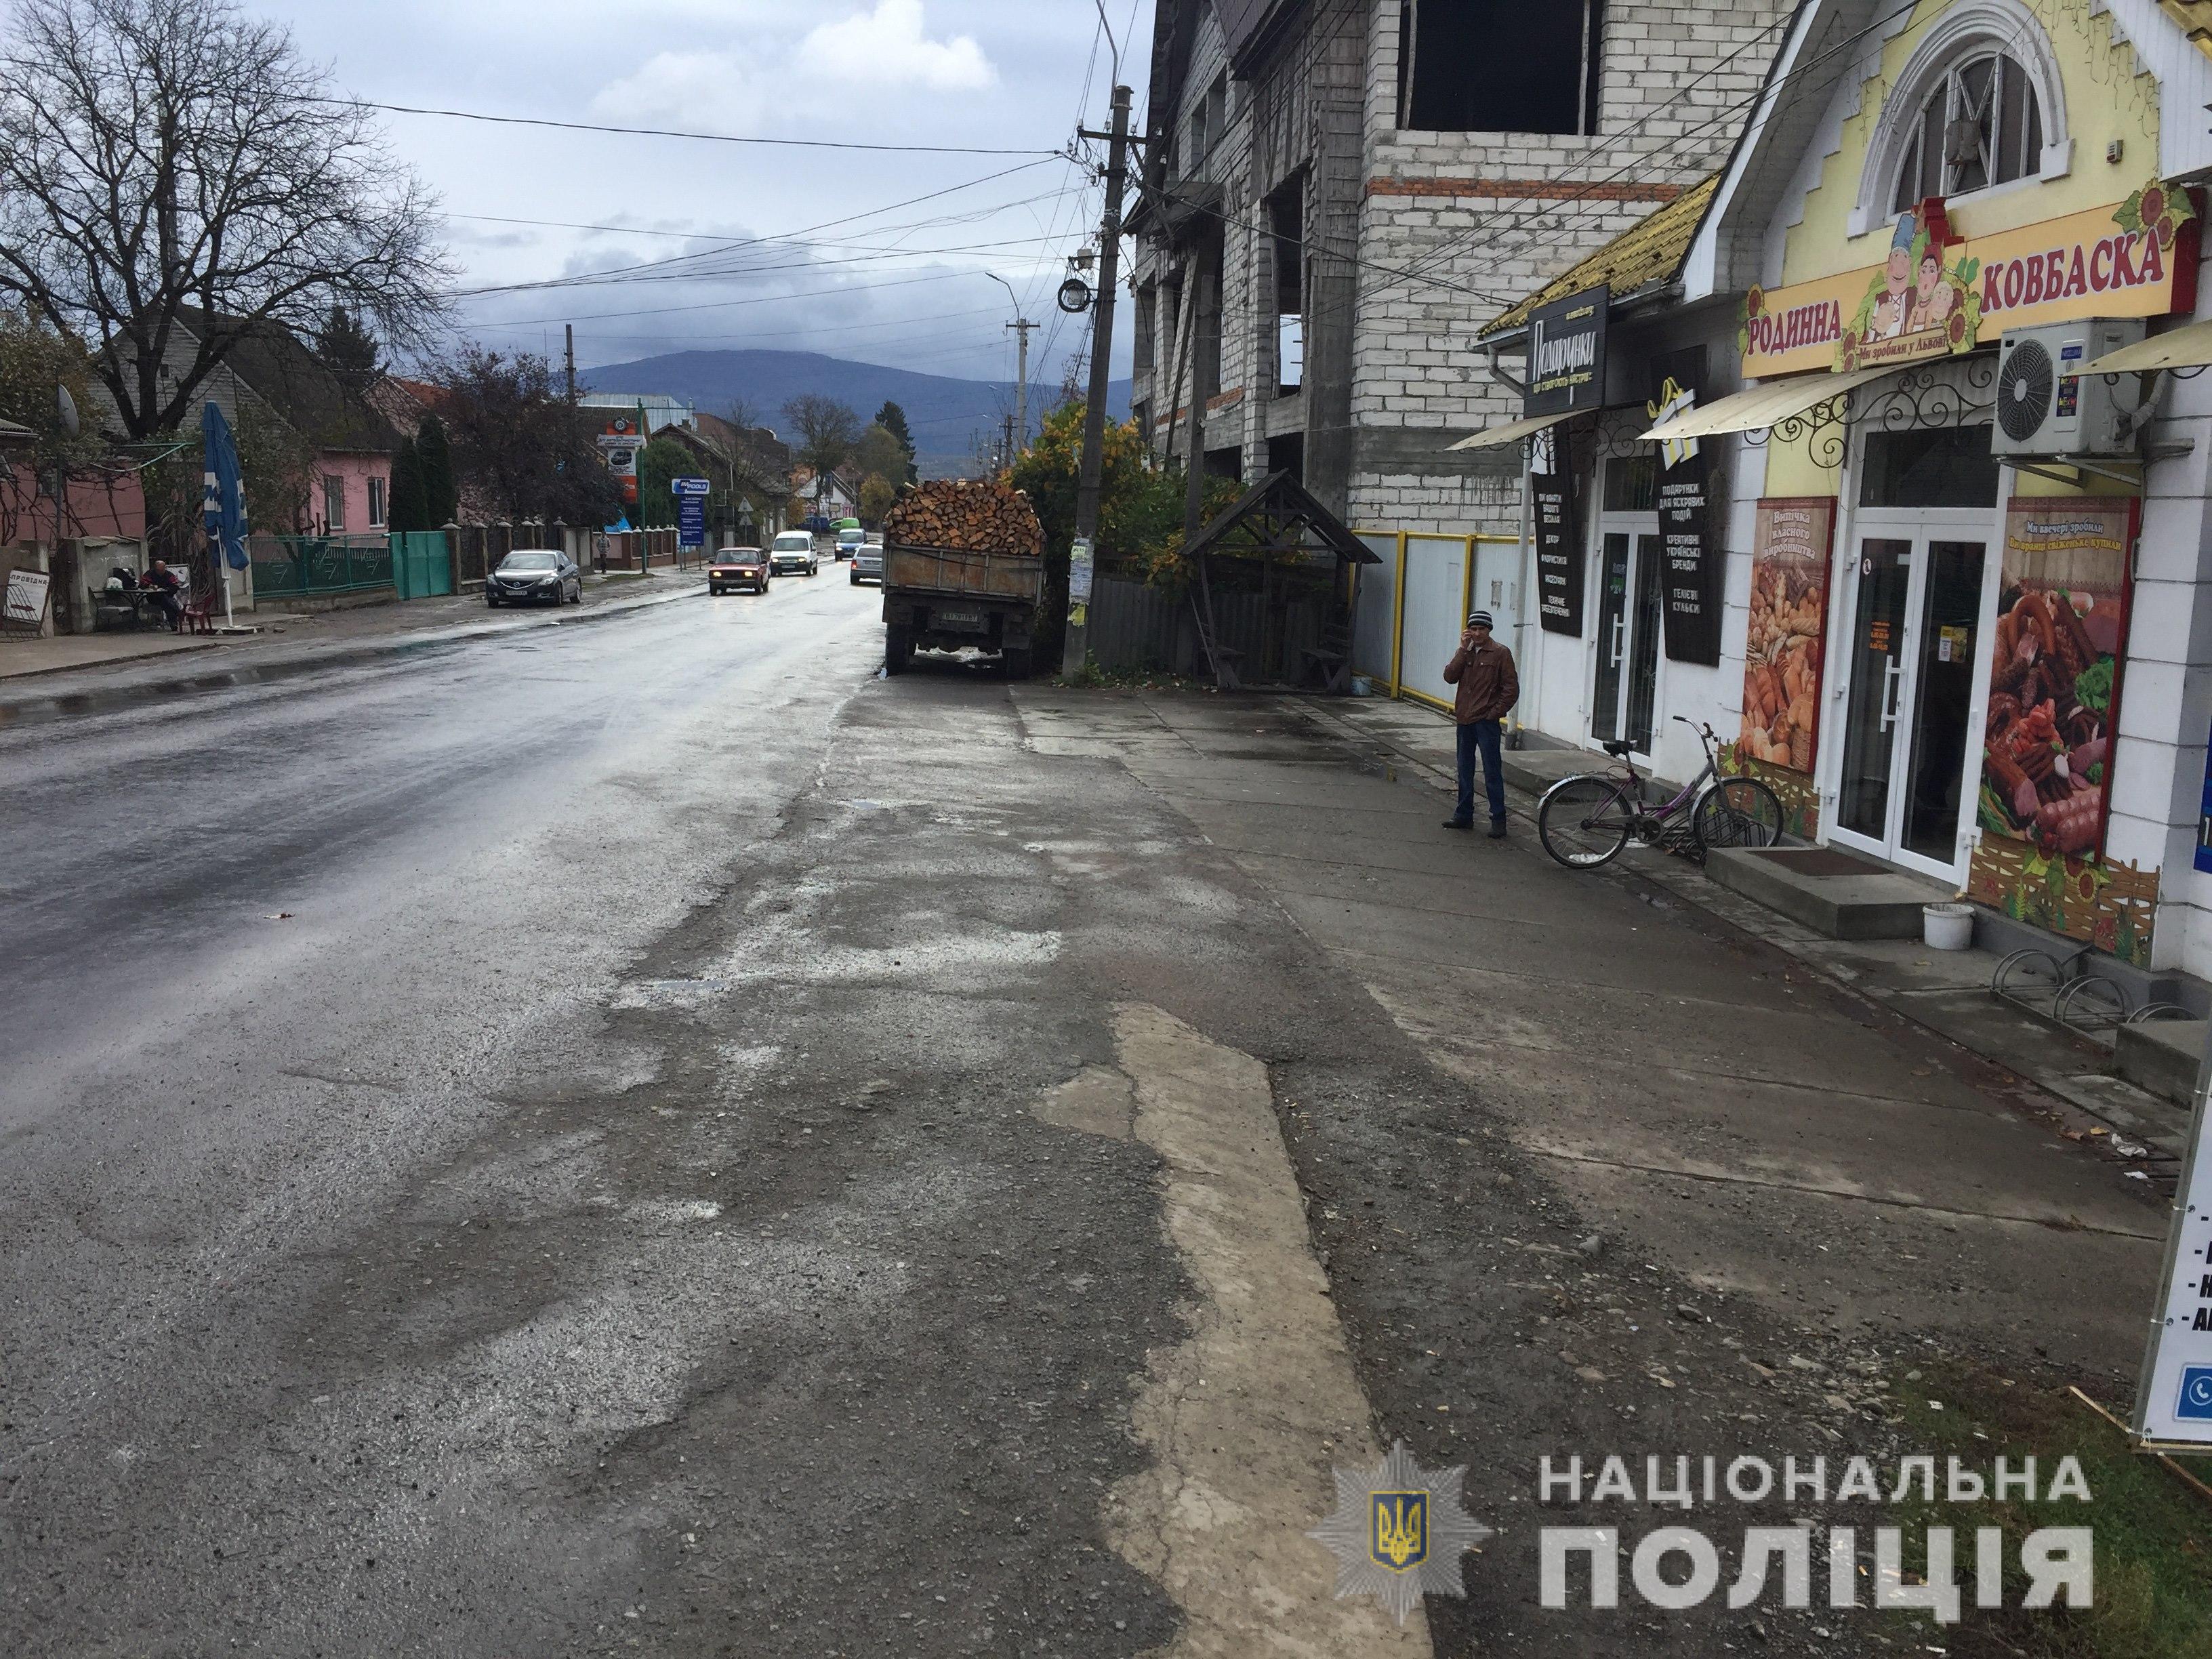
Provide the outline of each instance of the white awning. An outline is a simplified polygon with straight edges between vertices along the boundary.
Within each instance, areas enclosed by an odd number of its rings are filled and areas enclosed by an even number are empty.
[[[1474,450],[1501,447],[1518,441],[1570,418],[1573,411],[1542,416],[1525,418],[1486,429],[1448,447],[1450,451]]]
[[[2212,321],[2197,321],[2160,334],[2111,353],[2090,363],[2081,371],[2087,375],[2143,372],[2212,365]]]
[[[1707,405],[1692,409],[1640,434],[1643,440],[1651,441],[1680,441],[1764,429],[1812,410],[1851,390],[1896,371],[1879,367],[1844,374],[1818,374],[1762,383]]]

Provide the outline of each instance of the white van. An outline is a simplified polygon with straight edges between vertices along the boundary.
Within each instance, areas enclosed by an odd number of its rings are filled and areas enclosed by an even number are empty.
[[[781,532],[775,537],[771,550],[771,563],[775,574],[803,574],[811,576],[817,573],[818,562],[812,533],[803,530]]]

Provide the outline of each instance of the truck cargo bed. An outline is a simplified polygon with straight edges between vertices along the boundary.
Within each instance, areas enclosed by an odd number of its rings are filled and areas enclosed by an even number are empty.
[[[1032,602],[1037,598],[1042,579],[1042,558],[1035,556],[994,554],[894,544],[886,544],[883,581],[884,589]]]

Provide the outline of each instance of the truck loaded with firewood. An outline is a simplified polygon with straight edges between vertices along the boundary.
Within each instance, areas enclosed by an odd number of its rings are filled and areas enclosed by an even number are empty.
[[[886,630],[886,673],[902,673],[916,649],[972,650],[999,655],[1008,678],[1026,678],[1031,671],[1033,635],[1042,580],[1043,536],[1041,524],[1026,495],[998,482],[933,481],[905,490],[884,521],[884,614]]]

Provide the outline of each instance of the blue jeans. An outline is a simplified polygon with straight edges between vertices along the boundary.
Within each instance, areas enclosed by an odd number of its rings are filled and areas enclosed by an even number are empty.
[[[1474,783],[1478,754],[1481,763],[1492,823],[1503,824],[1507,816],[1501,764],[1501,721],[1495,720],[1466,722],[1457,726],[1458,800],[1455,817],[1461,823],[1474,822]]]

